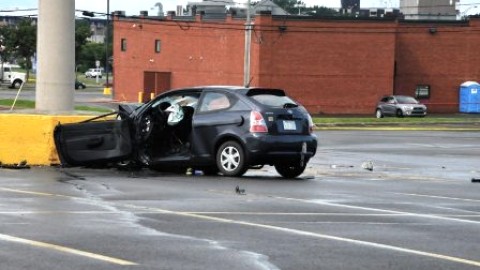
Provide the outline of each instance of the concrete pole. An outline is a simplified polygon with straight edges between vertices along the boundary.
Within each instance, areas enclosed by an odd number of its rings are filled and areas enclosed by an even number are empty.
[[[42,112],[55,113],[73,111],[74,107],[75,53],[75,0],[38,0],[39,11],[37,37],[37,61],[36,102],[36,110]]]
[[[244,59],[244,86],[249,88],[250,84],[250,80],[251,50],[251,27],[252,29],[250,10],[251,0],[247,0],[247,7],[246,11],[247,13],[247,17],[245,25],[245,38]]]

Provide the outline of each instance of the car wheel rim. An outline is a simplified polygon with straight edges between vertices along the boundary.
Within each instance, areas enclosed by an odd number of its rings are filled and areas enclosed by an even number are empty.
[[[222,151],[221,156],[221,164],[223,168],[227,171],[232,171],[238,168],[240,161],[240,154],[236,148],[229,146],[231,147],[227,147]]]
[[[379,110],[377,110],[376,115],[377,118],[381,118],[381,111]]]

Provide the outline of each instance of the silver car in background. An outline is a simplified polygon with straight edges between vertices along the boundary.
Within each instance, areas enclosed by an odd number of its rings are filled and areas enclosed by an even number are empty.
[[[399,117],[412,116],[416,116],[423,117],[427,115],[427,107],[414,98],[409,96],[398,95],[384,96],[378,103],[376,107],[376,113],[375,111],[376,118],[381,118],[385,116],[394,116]]]

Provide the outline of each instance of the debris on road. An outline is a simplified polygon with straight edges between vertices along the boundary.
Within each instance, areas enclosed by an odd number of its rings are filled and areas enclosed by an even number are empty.
[[[2,164],[4,163],[0,162],[0,168],[11,169],[30,169],[30,164],[29,166],[26,160],[24,160],[19,163],[9,164]]]
[[[239,189],[241,188],[237,185],[235,190],[238,195],[246,195],[245,190],[246,189]]]
[[[373,171],[373,166],[374,168],[373,161],[366,161],[368,162],[363,162],[362,164],[362,168],[370,171]]]

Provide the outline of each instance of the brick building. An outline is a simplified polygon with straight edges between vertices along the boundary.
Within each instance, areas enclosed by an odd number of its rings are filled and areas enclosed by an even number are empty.
[[[373,114],[375,105],[380,97],[387,94],[405,94],[415,96],[417,89],[427,90],[422,101],[428,104],[431,112],[458,112],[458,88],[463,81],[479,80],[480,19],[472,18],[468,21],[447,22],[443,21],[416,22],[400,21],[391,18],[379,19],[333,19],[289,16],[274,16],[263,14],[255,16],[251,50],[251,86],[281,87],[306,107],[312,114]],[[148,18],[115,18],[114,23],[114,93],[117,100],[137,101],[141,91],[145,100],[149,99],[150,93],[159,94],[167,89],[199,85],[241,85],[243,81],[244,43],[244,19],[238,19],[227,16],[226,20],[207,20],[199,15],[195,17],[168,17],[159,21]]]

